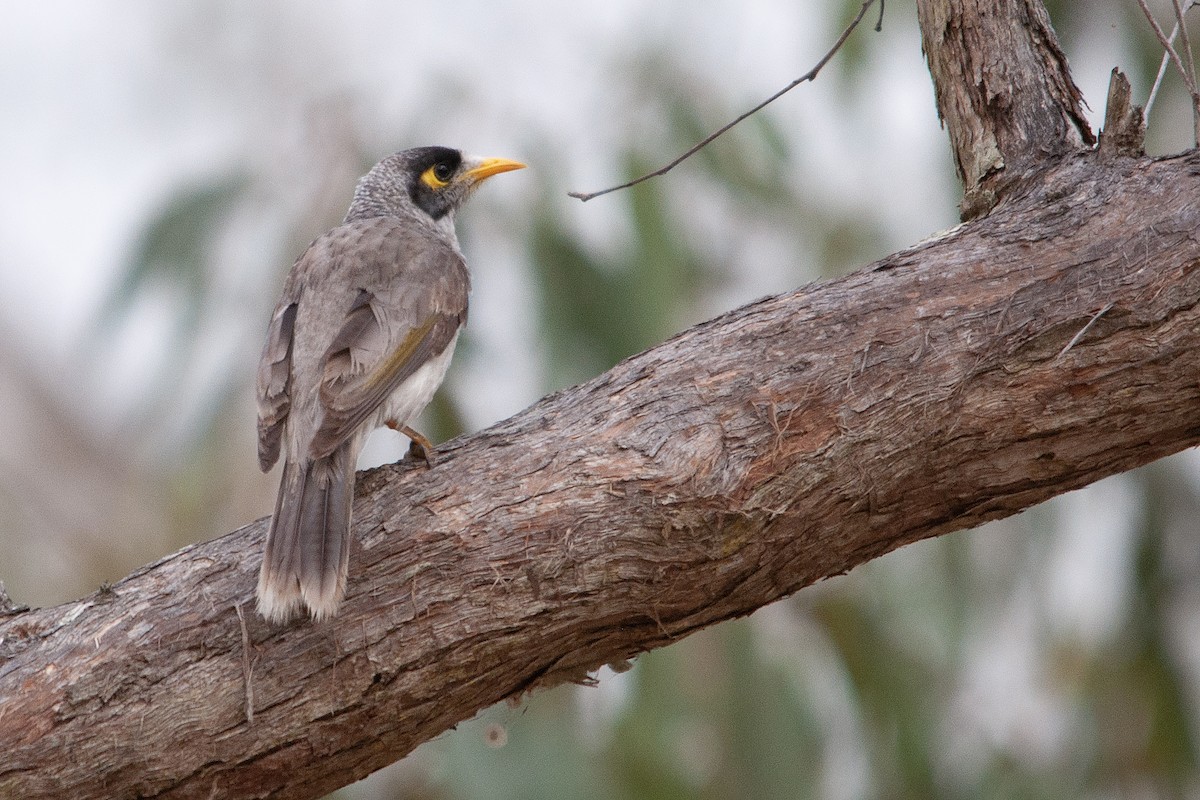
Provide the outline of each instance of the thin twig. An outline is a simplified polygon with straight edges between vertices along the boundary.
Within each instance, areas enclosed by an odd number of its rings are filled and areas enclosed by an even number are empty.
[[[1060,352],[1056,358],[1060,358],[1072,348],[1094,325],[1100,318],[1115,306],[1115,302],[1110,302],[1097,312],[1073,337]]]
[[[1173,5],[1176,15],[1176,23],[1180,31],[1185,59],[1188,70],[1187,83],[1192,93],[1193,105],[1194,142],[1200,146],[1200,94],[1197,89],[1195,62],[1185,21],[1185,9],[1179,0],[1173,0]]]
[[[1148,119],[1165,75],[1167,67],[1170,62],[1170,53],[1165,49],[1156,76],[1144,108],[1144,119]],[[1167,40],[1173,44],[1181,29],[1181,20],[1200,0],[1189,0],[1182,8],[1182,15],[1177,15],[1177,22]]]
[[[242,649],[242,665],[244,681],[245,699],[245,712],[248,725],[252,725],[254,720],[254,699],[252,681],[252,665],[250,657],[250,649],[249,636],[241,604],[239,603],[234,606],[241,627]]]
[[[1179,31],[1182,39],[1183,49],[1183,59],[1189,74],[1191,85],[1196,85],[1196,75],[1195,62],[1190,43],[1189,36],[1184,19],[1185,9],[1180,0],[1173,0],[1173,6],[1176,17],[1176,27]]]
[[[1145,119],[1148,119],[1159,89],[1165,75],[1170,59],[1170,55],[1164,50],[1156,77],[1148,97],[1144,110]],[[1168,40],[1173,42],[1178,33],[1178,26],[1176,26]]]
[[[1172,43],[1174,37],[1168,38],[1156,21],[1145,0],[1137,0],[1138,3],[1165,52],[1176,67],[1186,84],[1188,82],[1187,72],[1183,65],[1181,60]]]
[[[1139,5],[1151,26],[1156,36],[1178,71],[1188,91],[1192,101],[1195,133],[1198,145],[1200,143],[1200,96],[1194,76],[1185,66],[1178,53],[1173,46],[1172,38],[1168,38],[1153,16],[1145,0],[1138,0]],[[1180,22],[1179,28],[1183,28],[1182,11],[1177,15]],[[1174,2],[1178,6],[1178,0]]]
[[[856,16],[843,32],[834,45],[814,67],[808,72],[748,111],[742,114],[710,135],[666,165],[654,171],[622,184],[594,192],[569,192],[568,195],[585,202],[596,197],[615,191],[631,187],[652,178],[665,174],[739,123],[768,105],[803,82],[814,80],[820,71],[842,47],[850,35],[859,24],[876,0],[865,0]],[[880,14],[875,30],[881,30],[883,11],[885,0],[880,0]]]

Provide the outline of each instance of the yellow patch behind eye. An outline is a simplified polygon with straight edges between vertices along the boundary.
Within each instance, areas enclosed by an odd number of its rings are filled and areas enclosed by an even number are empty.
[[[427,186],[432,189],[441,189],[449,183],[440,179],[436,176],[435,171],[436,167],[430,167],[420,177],[421,181]]]

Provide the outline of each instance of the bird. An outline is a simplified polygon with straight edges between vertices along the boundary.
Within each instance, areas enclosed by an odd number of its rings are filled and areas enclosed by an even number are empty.
[[[467,316],[470,276],[455,234],[454,215],[483,180],[526,165],[509,159],[474,157],[449,147],[418,147],[397,152],[376,163],[358,182],[343,223],[315,239],[293,264],[271,318],[257,374],[257,442],[260,468],[269,472],[283,451],[282,475],[264,550],[256,593],[258,613],[271,622],[284,623],[306,610],[315,622],[336,615],[347,584],[351,513],[357,458],[370,431],[385,425],[410,436],[415,454],[429,456],[430,442],[409,427],[441,384]]]

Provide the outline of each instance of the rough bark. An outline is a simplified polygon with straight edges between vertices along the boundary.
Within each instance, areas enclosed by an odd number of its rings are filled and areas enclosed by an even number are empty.
[[[1160,161],[1079,156],[1030,185],[987,217],[838,280],[756,303],[697,327],[587,383],[550,397],[504,423],[444,447],[435,469],[399,465],[374,471],[360,480],[349,596],[336,622],[272,628],[251,611],[264,521],[174,555],[79,603],[9,615],[0,625],[0,797],[313,797],[361,777],[499,699],[539,686],[583,678],[588,671],[740,615],[908,542],[979,524],[1200,442],[1200,156]]]
[[[1138,157],[1144,155],[1145,122],[1142,108],[1132,103],[1132,89],[1127,77],[1115,67],[1111,73],[1107,98],[1104,128],[1099,137],[1098,151],[1103,159],[1115,156]]]
[[[917,0],[923,46],[934,82],[939,114],[947,128],[956,165],[965,192],[960,208],[963,219],[972,219],[992,209],[1010,183],[1056,159],[1095,142],[1082,110],[1083,97],[1074,83],[1041,0]]]

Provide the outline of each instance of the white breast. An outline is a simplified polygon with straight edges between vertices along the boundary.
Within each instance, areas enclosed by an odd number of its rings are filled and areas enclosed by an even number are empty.
[[[458,336],[457,331],[443,352],[428,361],[397,387],[395,391],[384,401],[376,414],[359,434],[363,438],[374,429],[383,426],[388,420],[393,420],[400,425],[408,425],[412,423],[433,397],[444,378],[456,345]]]

